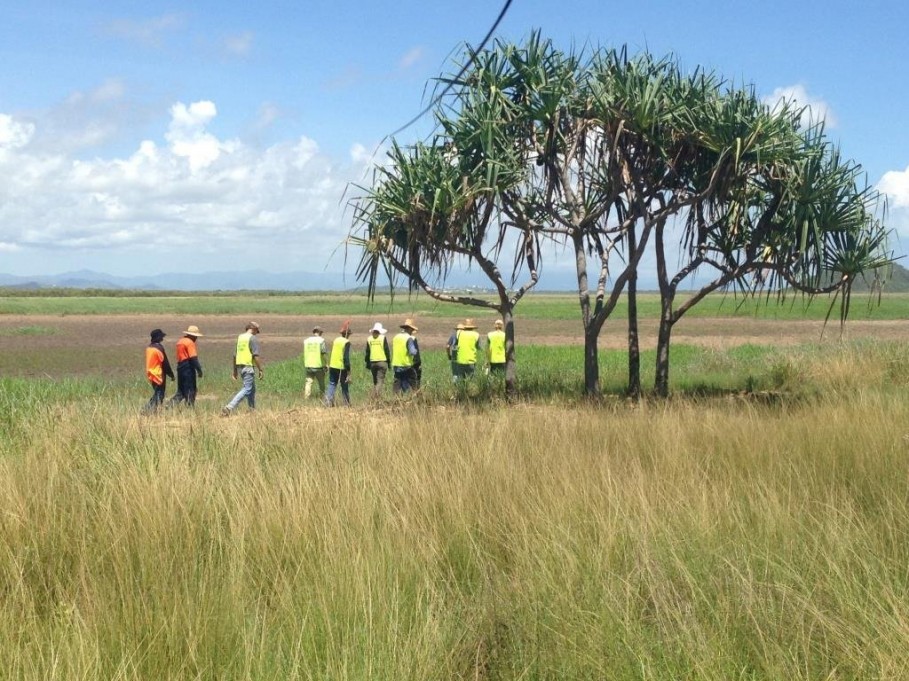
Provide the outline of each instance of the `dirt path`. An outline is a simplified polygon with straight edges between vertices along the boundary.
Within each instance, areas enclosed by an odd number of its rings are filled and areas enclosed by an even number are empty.
[[[174,316],[142,315],[77,316],[3,315],[0,319],[0,375],[77,375],[107,370],[115,374],[134,372],[152,328],[160,327],[168,333],[166,344],[169,348],[190,324],[198,325],[205,335],[200,341],[200,350],[209,363],[230,362],[237,334],[242,332],[246,319],[224,315]],[[722,348],[751,344],[786,346],[815,342],[836,343],[840,338],[840,330],[837,324],[830,324],[822,336],[823,324],[818,321],[777,321],[746,318],[690,318],[679,323],[673,334],[673,343]],[[255,319],[261,326],[262,353],[268,361],[280,361],[296,356],[302,351],[302,341],[316,324],[323,325],[327,339],[333,339],[345,317],[333,316],[258,315]],[[549,320],[520,320],[517,329],[518,342],[547,345],[583,344],[579,321],[568,323]],[[909,320],[893,321],[856,321],[848,323],[843,337],[847,339],[902,340],[909,338]],[[417,321],[421,347],[427,350],[443,349],[457,318],[447,319],[429,318]],[[354,347],[359,349],[373,323],[380,320],[393,334],[401,320],[396,318],[353,316],[352,321]],[[626,331],[622,319],[605,324],[599,346],[604,349],[620,349],[626,347]],[[654,348],[657,326],[655,320],[641,323],[641,344],[644,349]]]

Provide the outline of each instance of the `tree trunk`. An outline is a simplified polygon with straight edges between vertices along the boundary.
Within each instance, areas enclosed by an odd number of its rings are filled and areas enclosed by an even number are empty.
[[[512,399],[516,394],[516,367],[514,325],[513,310],[511,306],[504,306],[501,311],[504,325],[506,361],[505,366],[505,393],[506,399]]]
[[[584,366],[585,386],[585,395],[589,398],[594,398],[599,396],[601,392],[600,387],[598,363],[598,332],[588,327],[585,331]]]
[[[627,284],[628,290],[628,395],[635,401],[639,401],[641,396],[640,359],[639,336],[636,292],[637,274],[637,266],[631,269]],[[629,231],[629,252],[634,253],[637,246],[635,231],[633,227]]]
[[[657,344],[656,361],[655,391],[658,396],[662,398],[668,397],[669,393],[669,358],[670,342],[673,323],[671,309],[664,306],[661,315]]]

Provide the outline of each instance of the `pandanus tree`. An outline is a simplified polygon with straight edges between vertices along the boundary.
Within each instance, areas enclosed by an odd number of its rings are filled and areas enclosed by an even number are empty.
[[[659,397],[669,394],[670,343],[673,326],[709,293],[732,286],[745,293],[757,291],[753,285],[757,278],[763,291],[775,290],[781,295],[790,289],[808,295],[831,294],[840,297],[842,320],[848,312],[852,280],[893,260],[886,250],[888,234],[880,217],[881,199],[875,191],[860,184],[860,167],[844,161],[824,136],[823,127],[800,128],[801,111],[788,106],[769,109],[749,90],[736,90],[708,101],[676,131],[701,131],[694,140],[693,163],[677,195],[699,197],[686,209],[680,242],[666,243],[666,224],[656,228],[654,243],[661,305],[654,390]],[[707,273],[706,282],[688,292],[682,303],[676,301],[680,286],[695,275]],[[678,256],[680,267],[673,275],[669,273],[669,252]]]
[[[520,204],[521,185],[528,169],[520,147],[514,144],[509,102],[497,96],[494,84],[501,71],[500,55],[486,53],[474,56],[480,66],[469,74],[469,83],[454,83],[455,104],[445,101],[436,114],[444,133],[428,144],[418,144],[406,150],[393,141],[386,166],[377,168],[373,184],[355,203],[355,230],[349,241],[363,247],[357,278],[366,282],[371,295],[377,290],[379,273],[384,273],[393,284],[396,275],[403,275],[411,290],[421,289],[437,300],[492,309],[502,315],[506,337],[505,389],[507,395],[514,395],[516,384],[514,309],[520,300],[538,282],[539,240]],[[449,293],[434,284],[445,279],[456,262],[480,268],[496,292],[495,299]],[[506,277],[498,264],[506,248],[513,248],[511,277]],[[505,211],[501,199],[506,194],[514,198],[517,206]],[[515,289],[516,277],[526,269],[527,279]],[[447,113],[452,106],[456,114]]]
[[[588,55],[562,52],[535,32],[521,47],[497,41],[488,51],[468,52],[469,66],[454,77],[439,79],[446,89],[434,112],[442,133],[431,142],[404,149],[393,142],[387,165],[377,169],[374,184],[356,204],[354,242],[364,246],[358,274],[374,292],[379,272],[399,273],[437,299],[497,309],[507,321],[509,390],[514,390],[513,310],[519,299],[537,283],[541,242],[557,242],[573,253],[585,346],[585,393],[599,394],[598,337],[624,290],[628,292],[629,392],[636,397],[641,391],[636,306],[638,268],[648,251],[654,255],[661,301],[655,391],[667,395],[672,326],[709,293],[732,285],[749,291],[756,277],[779,292],[794,289],[808,294],[837,293],[845,316],[854,277],[890,262],[876,193],[859,185],[859,167],[840,158],[818,126],[802,129],[799,110],[788,106],[770,109],[748,88],[733,88],[711,73],[685,74],[672,58],[656,59],[645,53],[631,58],[625,50],[592,50]],[[461,261],[480,267],[498,292],[496,301],[444,293],[430,285]],[[681,285],[709,270],[708,281],[679,304],[676,299]],[[497,265],[512,248],[512,277],[507,281]],[[529,280],[514,292],[510,287],[525,268]],[[676,255],[680,269],[670,275],[672,256]]]

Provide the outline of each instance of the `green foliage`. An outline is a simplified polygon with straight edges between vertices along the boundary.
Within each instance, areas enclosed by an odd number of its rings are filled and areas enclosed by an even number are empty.
[[[5,329],[0,329],[0,336],[39,336],[52,335],[57,332],[56,328],[36,325],[31,325]]]

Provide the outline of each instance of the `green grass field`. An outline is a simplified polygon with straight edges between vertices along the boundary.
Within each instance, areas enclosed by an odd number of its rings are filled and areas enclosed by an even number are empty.
[[[386,294],[369,301],[365,295],[353,293],[297,294],[284,293],[256,294],[168,294],[119,292],[115,295],[84,296],[74,292],[69,295],[20,295],[10,292],[0,298],[0,315],[98,315],[121,314],[246,314],[367,315],[376,313],[415,314],[442,317],[463,314],[452,310],[465,310],[477,317],[492,316],[493,312],[484,313],[480,308],[463,308],[439,303],[422,294],[397,293],[393,299]],[[830,304],[826,299],[809,301],[797,295],[784,299],[744,298],[731,294],[712,294],[689,312],[692,317],[752,317],[777,320],[824,319]],[[578,296],[564,293],[531,293],[516,308],[517,318],[575,321],[579,319]],[[897,293],[883,296],[879,304],[866,293],[854,293],[851,311],[851,319],[889,320],[909,318],[909,294]],[[659,296],[653,292],[639,295],[639,312],[642,318],[657,318],[659,310]],[[622,299],[613,315],[619,318],[627,318],[627,306]],[[684,302],[685,294],[680,292],[678,300]]]
[[[604,349],[600,367],[607,397],[594,405],[580,398],[580,347],[527,344],[519,349],[521,396],[511,405],[499,398],[501,386],[481,376],[464,388],[451,385],[442,351],[427,352],[423,395],[369,404],[364,372],[356,366],[352,409],[329,409],[301,400],[301,366],[296,358],[268,363],[258,413],[219,418],[218,409],[235,387],[223,371],[208,372],[197,408],[143,417],[138,413],[150,390],[136,373],[0,380],[0,679],[716,679],[909,679],[909,419],[907,343],[854,339],[846,343],[673,347],[673,398],[630,404],[623,399],[626,353]],[[47,326],[23,320],[5,339],[14,354],[19,343],[56,339]],[[570,301],[531,299],[544,316]],[[230,314],[250,310],[245,297]],[[70,300],[89,309],[96,300]]]

